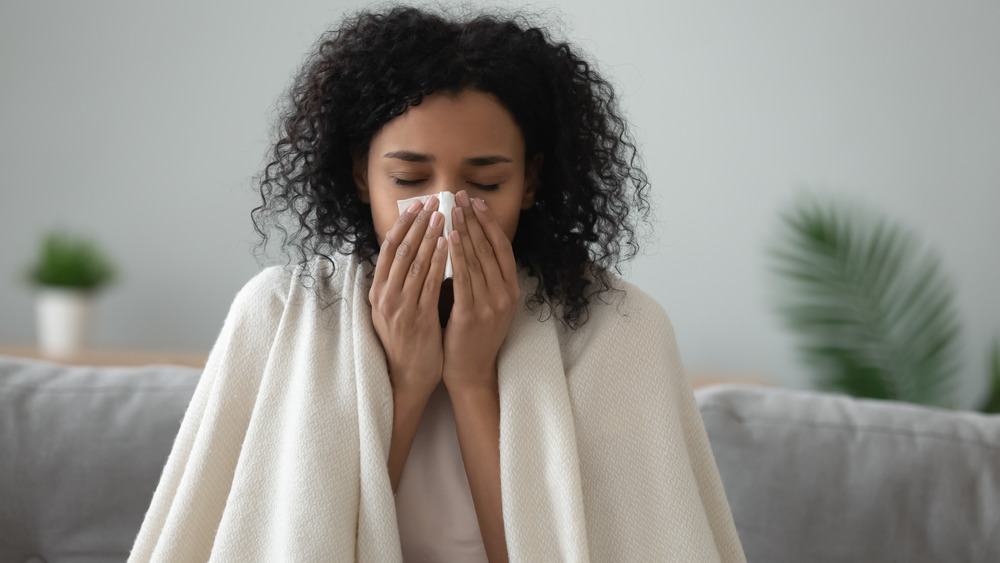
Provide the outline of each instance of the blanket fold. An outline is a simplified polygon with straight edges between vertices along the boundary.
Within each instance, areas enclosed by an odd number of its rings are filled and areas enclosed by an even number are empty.
[[[270,267],[256,276],[237,294],[187,410],[128,561],[132,562],[219,561],[402,561],[395,506],[386,466],[391,436],[393,405],[385,358],[373,326],[367,296],[369,267],[352,257],[340,257],[331,282],[340,297],[325,309],[314,289],[303,286],[292,268]],[[522,306],[517,313],[499,356],[501,487],[505,532],[511,561],[745,561],[701,419],[681,365],[669,320],[657,303],[631,285],[620,281],[621,289],[591,303],[589,322],[575,332]],[[329,271],[329,263],[317,260],[308,265],[316,281]],[[534,280],[522,275],[522,295],[532,292]]]

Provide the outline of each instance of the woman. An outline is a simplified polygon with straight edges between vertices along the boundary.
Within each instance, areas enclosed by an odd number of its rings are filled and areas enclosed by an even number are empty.
[[[481,16],[460,22],[408,7],[357,15],[323,37],[293,86],[272,158],[261,179],[262,204],[252,215],[265,244],[276,233],[297,264],[263,270],[237,296],[186,415],[129,561],[165,560],[572,561],[743,561],[743,556],[695,403],[679,362],[669,322],[655,301],[610,274],[638,249],[635,230],[648,212],[647,184],[609,86],[571,47],[515,20]],[[438,210],[455,199],[448,216]],[[444,279],[449,257],[454,277]]]

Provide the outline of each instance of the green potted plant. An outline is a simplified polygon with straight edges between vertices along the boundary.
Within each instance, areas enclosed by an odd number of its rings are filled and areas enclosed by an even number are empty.
[[[28,270],[28,280],[37,287],[36,300],[37,332],[40,350],[44,355],[56,357],[71,355],[86,346],[90,330],[94,298],[97,292],[114,278],[115,271],[111,262],[94,242],[61,232],[55,232],[44,235],[37,260]]]

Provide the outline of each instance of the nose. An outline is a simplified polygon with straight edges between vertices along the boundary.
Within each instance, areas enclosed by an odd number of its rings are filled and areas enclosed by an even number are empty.
[[[465,188],[456,180],[450,180],[442,183],[438,192],[449,192],[453,195],[457,194],[460,191]]]
[[[443,192],[451,193],[453,197],[460,192],[466,190],[466,186],[458,178],[448,179],[443,178],[433,186],[431,193],[435,194]]]

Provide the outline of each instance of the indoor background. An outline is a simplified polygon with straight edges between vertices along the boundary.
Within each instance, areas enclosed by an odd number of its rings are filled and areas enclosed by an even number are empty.
[[[803,187],[863,202],[908,226],[938,252],[956,288],[964,329],[963,405],[973,404],[985,391],[987,347],[1000,333],[1000,3],[991,1],[681,2],[564,0],[527,6],[555,31],[583,49],[614,84],[639,143],[651,183],[657,221],[655,237],[625,276],[656,299],[671,315],[683,359],[689,372],[752,375],[799,388],[809,384],[789,336],[773,313],[767,249],[780,227],[778,214]],[[248,214],[257,201],[252,180],[264,164],[277,105],[313,42],[345,13],[365,4],[339,1],[89,2],[4,0],[0,10],[0,345],[31,344],[34,339],[33,290],[22,278],[45,231],[60,227],[95,237],[117,263],[122,276],[98,300],[94,346],[205,352],[211,347],[235,293],[261,267],[250,251],[256,239]]]

